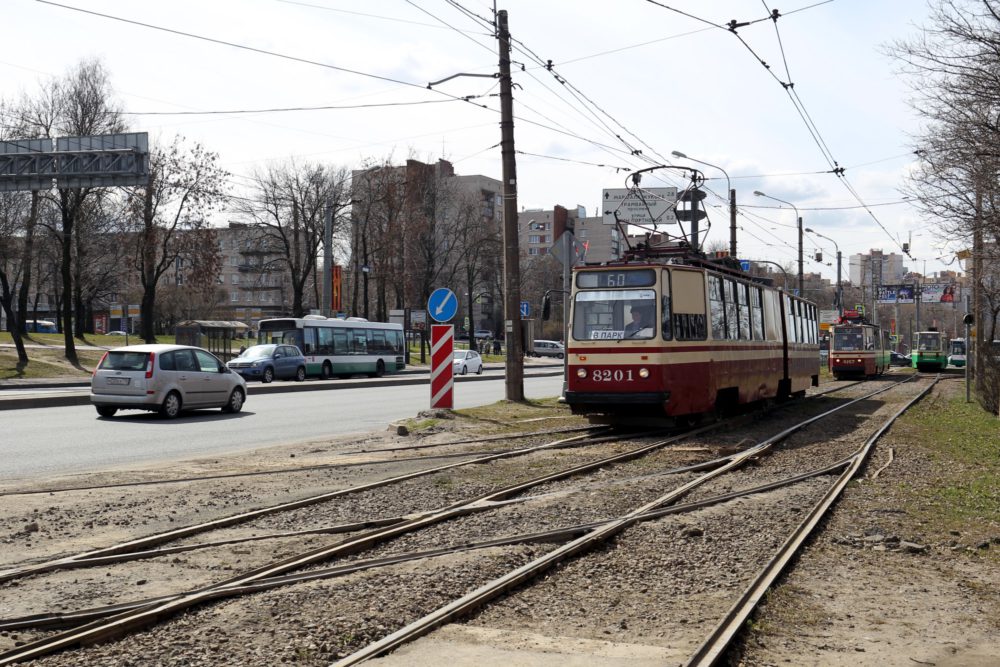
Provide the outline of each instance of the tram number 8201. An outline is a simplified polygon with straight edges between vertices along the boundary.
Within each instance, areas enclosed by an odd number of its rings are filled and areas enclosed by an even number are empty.
[[[618,369],[614,370],[608,369],[599,369],[592,372],[592,380],[596,382],[629,382],[633,380],[633,369],[628,369],[624,370]]]

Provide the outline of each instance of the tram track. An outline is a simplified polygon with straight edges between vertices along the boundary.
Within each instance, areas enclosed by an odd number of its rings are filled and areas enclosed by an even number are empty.
[[[314,578],[322,575],[310,573],[298,575],[286,575],[291,570],[327,560],[334,555],[349,554],[357,548],[383,541],[393,536],[411,532],[410,528],[402,529],[398,525],[350,540],[335,547],[335,551],[319,551],[278,564],[273,564],[254,572],[246,573],[204,589],[187,594],[182,601],[174,599],[167,602],[147,603],[156,607],[137,614],[139,618],[132,620],[116,619],[112,624],[114,629],[101,631],[93,628],[81,628],[76,631],[75,639],[47,640],[61,646],[60,641],[81,642],[101,641],[117,634],[125,627],[141,627],[143,623],[158,620],[189,604],[198,603],[226,595],[231,595],[241,587],[252,590],[254,586],[267,586],[278,578],[286,576],[300,576]],[[434,525],[457,516],[464,516],[473,514],[472,506],[480,505],[473,510],[477,513],[492,510],[491,503],[508,504],[510,496],[545,483],[541,478],[529,484],[522,484],[520,489],[509,488],[500,493],[478,499],[461,507],[450,507],[436,517],[417,517],[414,525]],[[750,451],[720,459],[724,463],[712,462],[716,468],[727,469],[734,467],[759,454],[757,450]],[[677,495],[659,499],[656,503],[635,515],[645,517],[657,506],[675,499],[688,490],[684,488],[677,490]],[[0,660],[0,664],[11,664],[19,658],[5,654]],[[610,464],[606,461],[591,464],[592,468],[600,468]],[[571,534],[582,528],[563,528]],[[576,473],[563,471],[564,478]],[[357,567],[355,563],[343,566],[347,568]],[[385,558],[404,558],[405,554]],[[424,549],[423,554],[422,558],[428,558]],[[524,542],[527,538],[515,541]],[[546,535],[544,531],[537,535]]]
[[[580,447],[616,439],[609,427],[584,427],[575,429],[527,433],[369,450],[345,453],[395,452],[506,440],[579,432],[592,435],[589,439],[583,436],[537,445],[489,452],[473,451],[438,455],[442,458],[470,457],[467,461],[421,469],[408,474],[393,476],[377,482],[350,487],[240,513],[141,537],[100,548],[19,567],[0,570],[0,583],[25,576],[54,570],[130,560],[128,554],[135,554],[139,557],[151,557],[186,550],[191,547],[178,547],[173,550],[154,551],[154,547],[187,538],[333,500],[344,496],[399,483],[467,465],[478,465],[510,456],[521,456],[545,449],[572,446]],[[421,457],[416,459],[397,459],[302,466],[288,469],[227,475],[188,476],[181,479],[149,480],[120,484],[77,486],[70,489],[47,489],[43,492],[50,495],[60,492],[103,490],[136,486],[168,485],[183,482],[201,482],[243,477],[338,469],[346,467],[429,460],[436,457]],[[390,522],[395,520],[380,518],[346,522],[347,526],[359,525],[369,527],[381,522]],[[324,526],[305,531],[299,530],[295,534],[345,532],[349,530]],[[814,395],[819,396],[849,388],[857,383],[849,383]],[[236,538],[219,543],[239,543],[242,539]],[[642,438],[644,433],[631,434],[635,438]],[[263,531],[269,526],[260,525]],[[712,424],[713,428],[723,424]]]

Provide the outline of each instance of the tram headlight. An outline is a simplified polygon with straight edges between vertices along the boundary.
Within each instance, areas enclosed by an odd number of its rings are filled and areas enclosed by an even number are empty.
[[[587,373],[586,369],[581,367],[576,370],[576,374],[578,378],[583,379],[587,377]]]
[[[639,377],[644,379],[649,377],[650,374],[648,369],[646,368],[640,368],[638,372]]]

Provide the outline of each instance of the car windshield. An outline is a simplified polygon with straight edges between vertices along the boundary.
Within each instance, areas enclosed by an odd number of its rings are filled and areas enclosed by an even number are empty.
[[[453,360],[460,361],[466,359],[466,351],[462,350],[463,351],[453,351]]]
[[[273,354],[277,345],[257,345],[249,348],[239,355],[240,357],[248,359],[253,359],[270,358]]]

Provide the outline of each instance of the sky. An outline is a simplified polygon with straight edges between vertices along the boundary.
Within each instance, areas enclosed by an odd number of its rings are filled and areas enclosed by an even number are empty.
[[[894,40],[913,39],[928,22],[925,0],[791,0],[787,6],[752,0],[370,0],[59,0],[60,5],[30,0],[3,0],[5,50],[0,59],[0,99],[32,94],[88,57],[102,60],[132,131],[149,131],[151,140],[169,142],[177,133],[218,153],[235,194],[246,194],[247,176],[270,163],[294,161],[357,168],[370,161],[450,160],[458,173],[501,177],[498,81],[488,76],[498,71],[497,43],[487,25],[496,10],[506,10],[513,40],[515,137],[519,209],[584,206],[588,215],[599,215],[602,189],[628,187],[629,171],[661,163],[702,168],[708,188],[724,197],[729,183],[737,192],[739,257],[794,265],[797,257],[796,208],[807,227],[830,239],[804,234],[805,269],[835,279],[834,242],[842,250],[845,281],[849,256],[873,249],[901,253],[900,243],[911,242],[909,268],[927,274],[960,267],[952,259],[957,244],[946,245],[901,191],[915,160],[913,138],[921,123],[907,103],[912,93],[886,49]],[[710,195],[708,245],[729,246],[728,212],[720,198]],[[643,175],[643,187],[683,186],[683,171],[665,168]],[[732,32],[723,28],[732,20],[751,23]],[[713,166],[672,157],[674,150]],[[238,219],[223,210],[215,224]],[[336,107],[319,110],[265,111],[303,107]],[[811,259],[817,249],[824,251],[823,265]],[[677,235],[676,223],[661,228]]]

